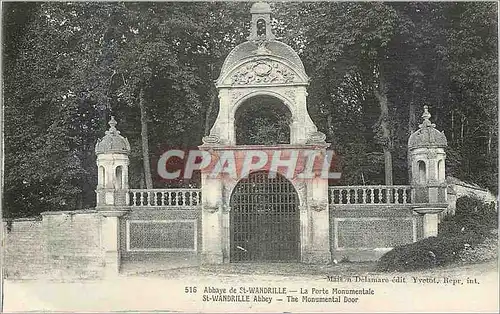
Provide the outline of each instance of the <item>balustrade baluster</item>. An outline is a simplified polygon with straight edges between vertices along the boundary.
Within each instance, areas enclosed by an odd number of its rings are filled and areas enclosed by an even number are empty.
[[[374,188],[371,188],[370,191],[370,204],[375,204],[375,201]]]
[[[132,206],[136,206],[137,204],[136,205],[137,197],[137,192],[132,192]]]
[[[164,192],[162,191],[158,192],[160,193],[160,195],[158,199],[157,200],[157,205],[159,206],[163,206],[164,202]]]
[[[366,189],[364,188],[361,189],[362,195],[362,201],[361,199],[362,204],[366,204]]]
[[[395,204],[399,204],[399,189],[397,188],[395,188],[395,193],[394,202]]]
[[[192,192],[192,205],[198,205],[198,192]]]
[[[352,190],[348,189],[346,191],[347,200],[347,204],[351,204],[351,191]]]
[[[158,205],[157,198],[157,192],[153,192],[153,204],[151,205],[156,206]]]
[[[139,199],[139,206],[143,206],[144,200],[144,196],[142,191],[140,192],[138,192],[140,196]]]
[[[182,206],[183,205],[182,192],[177,192],[177,204],[178,206]]]
[[[172,193],[171,191],[167,191],[166,193],[167,195],[166,204],[164,205],[169,206],[170,206],[172,202],[171,197],[171,193]]]
[[[407,202],[407,189],[405,188],[403,188],[402,193],[403,191],[403,195],[402,200],[403,204],[406,204]]]

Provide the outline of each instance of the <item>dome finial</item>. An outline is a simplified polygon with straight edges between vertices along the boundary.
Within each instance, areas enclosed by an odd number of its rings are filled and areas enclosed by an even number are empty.
[[[423,120],[424,119],[422,124],[419,125],[419,128],[428,127],[435,127],[435,124],[431,123],[430,121],[431,115],[429,111],[428,110],[428,106],[426,105],[424,105],[424,111],[422,115]]]
[[[120,130],[119,132],[116,128],[117,122],[114,117],[115,116],[111,116],[111,118],[109,122],[108,123],[110,126],[110,128],[107,132],[106,130],[106,134],[120,134]]]
[[[271,8],[269,4],[265,2],[261,1],[257,1],[252,5],[251,10],[250,9],[251,14],[260,14],[258,13],[265,14],[271,14]]]
[[[96,154],[114,153],[118,153],[127,154],[130,152],[130,145],[128,141],[125,137],[121,136],[119,131],[116,128],[117,123],[113,115],[109,122],[110,128],[105,132],[105,136],[101,139],[99,139],[96,145],[95,150]]]

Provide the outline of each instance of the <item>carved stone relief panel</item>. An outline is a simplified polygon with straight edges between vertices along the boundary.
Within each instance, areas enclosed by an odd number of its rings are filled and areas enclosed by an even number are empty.
[[[281,84],[292,83],[297,80],[297,75],[290,69],[281,63],[276,61],[268,60],[258,60],[247,63],[232,75],[231,80],[231,85],[270,84],[274,84],[278,83]]]

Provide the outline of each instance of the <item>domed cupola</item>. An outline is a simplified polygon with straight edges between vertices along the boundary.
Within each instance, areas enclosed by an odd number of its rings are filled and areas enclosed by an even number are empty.
[[[428,110],[428,106],[424,106],[424,111],[422,116],[424,120],[422,124],[419,125],[419,129],[410,136],[408,142],[408,156],[410,164],[410,180],[412,185],[417,186],[440,186],[445,184],[445,162],[446,154],[444,149],[447,147],[447,141],[444,133],[437,130],[434,124],[429,121],[431,116]],[[444,200],[447,195],[439,195],[441,196],[423,200],[426,202],[432,199],[436,199]]]
[[[408,149],[423,148],[443,148],[447,147],[447,140],[443,132],[438,131],[435,127],[435,124],[431,123],[430,120],[431,115],[428,110],[427,104],[424,108],[424,112],[422,116],[424,120],[422,124],[419,125],[419,129],[412,134],[409,138],[408,143]]]
[[[97,157],[98,176],[97,195],[97,208],[104,208],[108,206],[125,205],[129,203],[128,192],[127,194],[128,184],[128,173],[130,145],[127,139],[119,134],[121,133],[115,128],[117,123],[113,116],[109,122],[110,129],[105,132],[105,136],[97,142],[95,149]]]
[[[235,47],[229,54],[225,60],[221,69],[220,75],[217,81],[217,86],[226,85],[239,85],[251,83],[297,83],[308,84],[308,80],[303,64],[298,55],[291,47],[286,44],[276,40],[271,28],[271,8],[269,4],[262,2],[258,2],[253,4],[250,11],[251,15],[250,34],[245,42]],[[245,65],[242,69],[241,65],[248,62],[257,59],[268,61],[265,65],[259,62]],[[285,64],[288,69],[284,69],[280,64]],[[239,72],[235,73],[235,68],[240,68]]]
[[[128,154],[130,151],[130,145],[126,137],[121,136],[119,131],[116,128],[117,123],[113,115],[108,124],[110,125],[110,129],[105,132],[105,136],[101,139],[99,139],[96,145],[95,150],[96,154],[104,154],[115,153]]]
[[[249,35],[246,42],[241,43],[230,52],[223,63],[219,77],[215,83],[218,91],[219,101],[219,114],[209,134],[202,139],[205,145],[236,145],[235,122],[239,108],[244,107],[253,101],[265,107],[267,103],[280,103],[290,115],[290,144],[324,144],[325,135],[320,133],[308,113],[306,101],[309,80],[299,56],[290,46],[275,39],[271,25],[271,6],[263,2],[258,2],[253,4],[250,11],[251,17]]]

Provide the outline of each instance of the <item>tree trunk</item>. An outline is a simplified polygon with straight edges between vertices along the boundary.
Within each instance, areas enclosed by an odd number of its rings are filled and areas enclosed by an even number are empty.
[[[491,125],[489,128],[488,135],[488,139],[487,152],[487,156],[490,157],[491,153],[492,142],[493,134],[493,128]]]
[[[381,113],[380,114],[379,123],[380,131],[379,135],[383,146],[384,155],[385,173],[385,185],[393,185],[392,158],[392,141],[389,123],[389,102],[387,98],[387,88],[385,79],[381,70],[379,73],[379,81],[378,88],[374,88],[374,93],[379,103]]]
[[[465,116],[462,115],[461,122],[461,129],[460,133],[461,135],[461,142],[463,145],[464,141],[464,128]]]
[[[144,178],[144,171],[142,171],[140,177],[139,188],[141,189],[145,189]]]
[[[451,114],[451,143],[454,143],[455,136],[454,135],[455,131],[453,130],[455,130],[454,121],[454,112],[452,109]]]
[[[385,173],[385,184],[388,185],[393,185],[392,163],[392,153],[389,149],[384,147],[384,153]]]
[[[417,126],[416,117],[416,108],[415,104],[413,100],[413,96],[412,95],[412,100],[409,105],[409,120],[408,127],[409,135],[416,131]]]
[[[217,91],[216,91],[212,89],[211,94],[209,106],[208,106],[205,118],[205,122],[204,133],[205,136],[209,135],[210,131],[210,117],[216,102],[217,96]]]
[[[153,187],[149,154],[148,132],[147,123],[147,114],[144,102],[144,91],[141,87],[139,98],[140,113],[141,127],[141,134],[142,148],[143,160],[144,176],[147,189],[152,189]]]
[[[327,132],[329,136],[330,140],[328,141],[333,142],[334,138],[333,125],[333,120],[332,116],[330,112],[328,112],[327,117]]]

